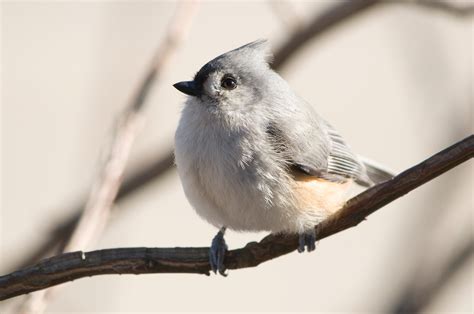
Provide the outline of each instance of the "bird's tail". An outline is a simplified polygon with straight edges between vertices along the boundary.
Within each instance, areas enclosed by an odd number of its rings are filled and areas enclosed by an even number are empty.
[[[360,159],[363,163],[366,169],[366,172],[371,181],[375,184],[377,184],[388,180],[394,177],[395,173],[394,172],[379,164],[367,158],[360,156],[359,157]]]

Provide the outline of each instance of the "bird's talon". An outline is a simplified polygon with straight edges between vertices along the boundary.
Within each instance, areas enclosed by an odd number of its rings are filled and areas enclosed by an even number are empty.
[[[299,242],[298,251],[299,253],[303,253],[305,250],[305,235],[304,233],[300,233],[299,236]]]
[[[221,276],[228,276],[225,272],[226,270],[224,263],[224,259],[228,248],[224,238],[225,228],[222,228],[213,239],[212,242],[209,253],[209,260],[212,272],[213,271],[216,275],[218,271]]]
[[[305,251],[310,252],[314,251],[316,248],[316,243],[317,239],[316,232],[316,228],[313,228],[309,230],[299,234],[299,241],[298,252],[301,253]]]

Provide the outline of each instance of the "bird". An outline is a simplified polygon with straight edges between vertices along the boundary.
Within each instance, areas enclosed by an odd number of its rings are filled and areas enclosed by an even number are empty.
[[[299,235],[298,252],[313,251],[317,240],[317,226],[326,218],[341,208],[347,199],[348,191],[353,184],[368,187],[391,178],[392,173],[355,154],[339,133],[315,111],[314,107],[296,94],[285,80],[271,68],[272,54],[267,40],[260,39],[220,55],[207,63],[197,72],[192,80],[179,82],[173,85],[178,90],[187,95],[175,134],[175,162],[185,196],[199,216],[220,230],[212,240],[209,252],[209,263],[213,272],[226,276],[225,254],[228,249],[224,236],[227,229],[238,231],[264,231]]]

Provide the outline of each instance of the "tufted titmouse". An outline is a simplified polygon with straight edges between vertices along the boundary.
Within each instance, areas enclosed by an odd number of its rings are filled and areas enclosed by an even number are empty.
[[[266,40],[258,40],[221,55],[204,65],[191,81],[175,83],[174,87],[188,95],[175,136],[175,159],[178,171],[186,196],[199,215],[221,230],[212,241],[210,252],[210,263],[214,272],[224,274],[225,268],[223,259],[227,248],[224,239],[225,228],[244,231],[270,231],[276,233],[296,233],[300,235],[299,252],[314,250],[316,238],[315,226],[343,205],[348,189],[353,181],[365,187],[392,177],[390,173],[362,161],[350,149],[339,134],[314,111],[313,107],[297,96],[283,79],[269,67],[271,56]]]

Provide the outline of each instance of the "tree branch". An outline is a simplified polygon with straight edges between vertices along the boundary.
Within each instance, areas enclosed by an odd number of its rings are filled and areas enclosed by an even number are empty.
[[[208,247],[200,248],[123,248],[100,250],[86,253],[80,252],[67,253],[44,260],[37,264],[4,276],[0,277],[0,300],[4,300],[12,297],[46,288],[62,283],[84,277],[107,274],[181,273],[188,273],[209,274],[210,268],[208,261]],[[373,212],[449,170],[474,156],[474,136],[472,135],[449,147],[419,164],[403,172],[390,180],[375,186],[365,191],[348,201],[342,209],[318,226],[318,238],[322,239],[349,228],[357,225]],[[236,269],[254,267],[264,262],[294,251],[298,245],[298,235],[268,235],[259,242],[248,243],[245,247],[227,252],[225,259],[225,263],[228,269]]]
[[[106,145],[106,158],[95,180],[84,208],[70,236],[63,249],[67,252],[87,249],[99,237],[106,225],[122,182],[124,173],[133,144],[142,126],[144,118],[145,100],[155,83],[176,53],[179,46],[184,40],[191,27],[191,22],[196,12],[197,2],[189,1],[178,5],[174,16],[171,20],[164,38],[154,55],[146,73],[122,114],[119,116],[110,145]],[[47,293],[51,294],[51,290],[46,290],[32,295],[21,305],[20,312],[28,312],[43,313],[50,297]]]

